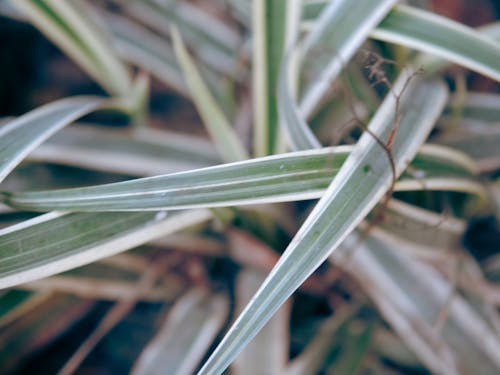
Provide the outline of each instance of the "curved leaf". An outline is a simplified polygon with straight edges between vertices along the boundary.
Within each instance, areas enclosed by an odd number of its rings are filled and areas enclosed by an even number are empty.
[[[111,48],[107,45],[105,37],[98,32],[96,27],[92,24],[91,20],[85,17],[84,9],[79,9],[76,3],[56,0],[16,0],[11,3],[22,10],[37,27],[46,34],[54,43],[58,45],[70,56],[77,61],[89,75],[103,86],[111,94],[125,97],[129,95],[132,87],[131,78],[127,67],[111,52]]]
[[[350,146],[340,146],[278,155],[173,174],[126,181],[112,184],[79,188],[33,192],[22,192],[4,193],[4,202],[15,207],[31,210],[106,211],[129,210],[154,210],[228,206],[320,198],[352,149]],[[401,181],[396,184],[395,190],[433,190],[436,179],[442,182],[437,190],[457,190],[461,187],[454,187],[457,181],[474,185],[476,170],[472,162],[462,154],[437,146],[425,146],[412,163],[412,173],[407,173]],[[472,194],[479,194],[473,189]]]
[[[105,102],[103,99],[92,97],[75,97],[57,101],[38,108],[4,125],[0,128],[0,138],[1,142],[0,153],[0,183],[24,157],[46,139],[59,130],[73,121],[103,106]]]
[[[70,213],[52,212],[4,229],[0,230],[0,289],[31,281],[75,268],[129,249],[195,224],[206,221],[212,216],[207,210],[181,212],[168,215],[164,213]]]
[[[248,158],[247,152],[234,132],[229,122],[215,100],[204,82],[188,52],[177,29],[173,26],[172,31],[173,46],[180,65],[183,71],[186,82],[191,92],[192,99],[198,110],[211,137],[215,143],[224,160],[228,161],[243,160]]]
[[[371,34],[374,38],[389,42],[396,43],[440,57],[485,75],[500,82],[500,44],[492,39],[473,29],[444,17],[429,12],[402,5],[395,7]]]
[[[381,199],[391,185],[392,175],[385,151],[370,133],[365,132],[321,199],[309,216],[263,284],[198,374],[221,374],[242,349],[258,332],[273,314],[302,283],[328,256]],[[428,135],[445,104],[447,93],[443,85],[436,82],[421,82],[414,79],[409,82],[407,76],[403,75],[394,86],[395,94],[405,90],[400,103],[400,123],[394,139],[392,153],[396,174],[400,175]],[[383,140],[387,139],[392,129],[396,105],[394,96],[389,94],[370,124],[371,132]]]

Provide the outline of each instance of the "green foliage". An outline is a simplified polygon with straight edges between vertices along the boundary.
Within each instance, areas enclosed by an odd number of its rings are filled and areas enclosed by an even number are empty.
[[[63,367],[63,374],[75,370],[95,344],[141,301],[158,301],[170,307],[167,316],[134,365],[134,373],[221,374],[233,363],[233,374],[267,370],[287,374],[385,372],[385,358],[400,366],[420,367],[436,373],[457,374],[499,372],[498,285],[485,279],[482,268],[460,243],[471,215],[499,215],[499,186],[492,171],[498,168],[498,94],[469,93],[459,76],[451,86],[446,64],[454,63],[498,81],[500,77],[498,27],[478,31],[425,10],[396,4],[395,0],[286,1],[232,0],[225,10],[210,2],[100,1],[16,0],[3,12],[33,23],[112,97],[72,97],[51,102],[0,126],[0,199],[5,206],[0,213],[0,288],[14,288],[0,297],[1,343],[23,331],[23,345],[9,347],[9,369],[32,350],[41,325],[54,323],[36,315],[38,305],[50,312],[49,294],[57,317],[67,313],[65,322],[46,336],[52,340],[91,309],[81,298],[110,299],[115,303],[96,330]],[[150,94],[148,75],[193,102],[211,140],[155,128],[146,107],[165,93],[154,86]],[[330,305],[323,318],[304,312],[319,330],[304,337],[292,361],[288,358],[298,319],[292,319],[291,335],[287,322],[301,310],[288,300],[299,287]],[[61,175],[46,176],[42,185],[22,168],[40,168],[52,164],[82,167],[95,177],[127,181],[87,186],[75,173],[64,183],[75,188],[61,189]],[[104,109],[128,116],[130,130],[104,130],[101,126],[64,128],[85,115]],[[229,316],[227,297],[213,291],[220,277],[233,291],[239,314],[226,332],[219,332]],[[166,248],[175,249],[191,265],[189,277],[179,277],[179,260]],[[218,269],[221,258],[237,264],[237,278]],[[480,249],[491,257],[489,273],[499,270],[494,247]],[[279,232],[288,235],[283,248],[271,249]],[[336,278],[342,280],[339,287],[349,298],[330,292]],[[203,262],[189,258],[192,250],[202,253]],[[99,274],[103,263],[116,270]],[[383,351],[376,349],[379,342],[392,343]],[[79,309],[69,311],[74,299],[80,301]],[[249,210],[256,219],[244,225]],[[319,198],[311,210],[310,202],[294,203]],[[70,271],[85,265],[78,275]]]

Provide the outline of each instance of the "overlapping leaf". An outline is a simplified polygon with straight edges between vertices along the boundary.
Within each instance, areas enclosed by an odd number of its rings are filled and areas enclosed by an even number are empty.
[[[15,207],[31,210],[107,211],[126,210],[152,210],[215,207],[320,198],[352,150],[352,146],[340,146],[278,155],[173,174],[146,178],[99,186],[36,192],[21,192],[5,193],[4,202]],[[460,154],[444,148],[426,146],[413,162],[412,167],[417,177],[408,174],[395,186],[396,190],[407,190],[436,189],[434,182],[438,178],[444,183],[449,182],[449,188],[454,190],[451,184],[458,180],[475,184],[475,168],[467,158]]]
[[[425,52],[429,53],[483,74],[500,82],[500,66],[498,62],[500,58],[500,44],[492,39],[483,35],[479,32],[444,17],[410,7],[399,5],[393,9],[372,33],[373,37],[384,41],[396,43]]]
[[[225,369],[243,347],[262,327],[277,309],[326,258],[375,205],[391,185],[392,174],[386,152],[374,138],[373,133],[383,140],[387,140],[393,126],[396,104],[393,96],[388,96],[370,124],[371,134],[364,134],[319,202],[290,244],[278,263],[247,307],[236,321],[221,343],[200,371],[200,374],[219,374]],[[412,80],[408,83],[408,76],[404,75],[395,85],[396,94],[405,88],[400,107],[400,123],[394,139],[392,154],[397,175],[402,172],[426,138],[444,106],[446,98],[446,91],[442,84]]]
[[[97,109],[105,104],[104,100],[93,97],[76,97],[62,100],[48,104],[24,115],[6,124],[0,128],[0,137],[2,146],[0,148],[0,181],[2,181],[23,158],[31,151],[46,139],[59,130],[73,121]]]
[[[131,80],[127,67],[112,53],[112,49],[107,44],[107,40],[89,19],[84,16],[85,12],[78,8],[76,3],[47,0],[36,1],[32,0],[16,0],[11,2],[22,11],[42,31],[56,44],[60,46],[65,52],[79,63],[86,72],[109,92],[114,95],[125,97],[129,95],[132,87]]]

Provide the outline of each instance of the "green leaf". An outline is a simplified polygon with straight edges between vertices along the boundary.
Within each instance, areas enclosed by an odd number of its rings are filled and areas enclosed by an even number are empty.
[[[283,54],[285,42],[286,20],[287,8],[292,2],[285,0],[254,0],[253,5],[253,97],[255,119],[254,124],[254,138],[255,156],[261,156],[272,154],[277,146],[278,138],[278,127],[279,121],[276,97],[275,93],[278,81],[279,69]]]
[[[173,26],[172,31],[172,35],[174,50],[184,73],[184,77],[192,95],[192,99],[198,110],[211,137],[215,143],[217,148],[224,160],[229,161],[243,160],[248,158],[247,152],[236,135],[227,119],[210,92],[204,82],[188,52],[177,29]]]
[[[304,94],[300,104],[301,113],[306,118],[311,115],[316,106],[331,87],[332,83],[350,59],[368,37],[370,32],[385,16],[396,2],[395,0],[359,0],[354,2],[347,0],[329,2],[321,12],[313,28],[305,38],[301,48],[301,56],[305,58],[320,52],[313,49],[318,46],[326,46],[332,55],[329,64],[311,80],[309,86],[304,88]],[[314,62],[314,57],[306,60],[304,65],[310,61]]]
[[[490,123],[491,125],[495,125],[500,122],[500,95],[491,93],[467,92],[466,100],[460,100],[460,98],[455,98],[449,103],[449,107],[445,113],[448,114],[458,107],[461,116],[465,119],[479,121],[482,123]]]
[[[258,332],[273,314],[286,300],[347,236],[360,222],[383,196],[391,185],[392,175],[386,152],[371,135],[376,134],[382,141],[386,140],[393,128],[396,104],[394,96],[389,94],[370,124],[371,134],[365,132],[321,199],[313,210],[259,290],[233,325],[219,345],[198,374],[221,374],[244,347]],[[447,92],[444,86],[437,82],[424,82],[414,79],[408,82],[408,76],[403,75],[394,86],[396,95],[404,89],[399,108],[400,121],[392,147],[392,154],[396,174],[400,175],[428,135],[445,104]]]
[[[20,192],[4,193],[4,202],[15,207],[32,210],[103,211],[130,210],[154,210],[228,206],[320,198],[352,149],[350,146],[340,146],[278,155],[173,174],[132,180],[111,184],[69,189],[53,190],[36,192]],[[395,186],[395,190],[432,190],[437,179],[442,184],[450,183],[445,187],[441,186],[439,190],[448,188],[453,190],[454,181],[463,181],[473,184],[477,172],[472,162],[462,154],[437,146],[426,146],[412,163],[413,176],[410,172]]]
[[[115,129],[105,129],[101,127],[77,126],[64,129],[57,133],[29,154],[27,159],[31,161],[46,162],[75,166],[89,169],[135,176],[148,176],[160,174],[178,172],[217,164],[221,162],[212,144],[198,137],[161,130],[146,128],[138,132],[126,132]]]
[[[166,39],[151,32],[147,27],[118,15],[104,12],[103,17],[107,20],[107,25],[113,37],[113,44],[116,49],[116,53],[123,59],[139,67],[143,70],[150,73],[156,78],[168,86],[174,89],[184,96],[189,96],[189,91],[182,77],[182,71],[178,63],[173,49],[171,45]],[[221,85],[221,81],[225,81],[228,78],[205,66],[200,65],[201,74],[205,80],[208,87],[226,113],[231,113],[234,109],[232,100],[228,100],[228,90],[226,85]]]
[[[2,146],[0,148],[0,182],[21,162],[24,157],[46,139],[59,130],[73,121],[103,106],[107,101],[94,97],[75,97],[57,101],[38,108],[4,125],[0,129],[0,138]]]
[[[212,217],[208,210],[197,210],[172,214],[158,213],[70,213],[52,212],[4,229],[0,230],[0,289],[31,281],[75,268],[138,246],[151,240],[205,221]]]
[[[94,25],[91,19],[87,18],[83,4],[56,0],[16,0],[11,2],[28,16],[32,23],[36,26],[80,65],[85,71],[111,94],[124,97],[129,96],[132,86],[130,75],[127,67],[112,53],[112,49],[106,43],[106,35],[102,35],[103,31]]]
[[[484,319],[474,310],[473,305],[460,294],[452,292],[456,286],[435,269],[400,250],[408,247],[405,240],[395,241],[380,230],[373,230],[360,242],[354,237],[344,243],[346,252],[337,252],[329,259],[354,277],[372,300],[386,320],[427,368],[433,373],[460,374],[495,374],[500,368],[500,360],[497,354],[497,349],[500,345],[498,337]],[[442,321],[442,315],[446,310],[446,318]],[[443,328],[439,329],[435,326],[441,323]]]
[[[388,42],[395,43],[440,57],[487,76],[500,82],[500,44],[492,39],[473,29],[444,17],[428,12],[406,6],[400,5],[395,7],[371,34],[374,38]]]
[[[289,331],[291,312],[291,302],[282,306],[278,312],[272,317],[265,327],[246,348],[245,348],[232,365],[232,371],[240,375],[269,374],[283,374],[288,361],[289,339]],[[236,311],[241,312],[265,278],[265,274],[258,270],[249,268],[245,268],[238,274],[235,291],[236,297]],[[250,251],[253,249],[238,241],[238,245],[242,245],[244,250]],[[249,246],[260,246],[259,241]]]
[[[310,129],[305,120],[313,111],[341,70],[359,47],[368,36],[370,31],[382,18],[389,10],[395,0],[365,0],[353,2],[345,0],[331,3],[325,7],[314,28],[307,36],[303,43],[288,53],[282,64],[278,90],[278,101],[280,114],[283,118],[284,130],[293,149],[305,149],[322,147]],[[314,48],[320,43],[328,45],[333,51],[330,63],[315,77],[311,80],[311,84],[304,88],[305,93],[301,101],[300,110],[296,105],[293,93],[293,82],[290,81],[291,71],[294,67],[292,62],[299,57],[304,58],[315,53]]]
[[[377,224],[377,227],[388,231],[397,236],[405,239],[408,243],[412,242],[421,254],[425,256],[425,251],[430,255],[431,253],[440,255],[448,251],[454,251],[457,243],[461,242],[466,226],[466,222],[446,213],[438,213],[412,205],[396,199],[390,199],[384,212],[384,220]]]
[[[157,34],[160,39],[164,39],[171,34],[170,28],[174,24],[178,27],[186,43],[195,52],[196,58],[219,74],[228,75],[238,80],[243,77],[235,77],[238,70],[237,51],[241,44],[240,37],[234,27],[230,27],[228,23],[213,15],[195,3],[149,0],[140,1],[118,0],[124,12],[129,17],[139,21]]]

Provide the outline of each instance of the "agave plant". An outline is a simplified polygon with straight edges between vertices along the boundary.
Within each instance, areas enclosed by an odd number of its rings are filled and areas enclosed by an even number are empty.
[[[462,241],[469,219],[479,215],[499,216],[498,156],[500,95],[469,91],[464,77],[475,73],[500,82],[500,24],[473,29],[424,9],[401,4],[394,0],[273,0],[197,2],[147,0],[141,1],[17,0],[0,2],[4,15],[34,24],[109,95],[66,97],[4,122],[0,129],[1,220],[0,239],[0,307],[1,361],[7,372],[19,367],[20,361],[50,344],[93,311],[101,311],[98,323],[61,362],[46,366],[46,372],[74,373],[99,342],[142,303],[158,306],[148,334],[121,372],[176,374],[221,374],[230,366],[233,374],[391,373],[413,368],[439,374],[491,374],[500,372],[499,274],[498,243],[486,244],[480,251],[489,257],[478,264]],[[152,126],[163,118],[150,109],[150,99],[162,98],[161,84],[193,103],[206,130],[206,138]],[[114,130],[95,124],[70,124],[94,112],[106,111],[127,115],[128,127]],[[37,168],[56,164],[88,170],[89,181],[70,168],[66,178],[59,173],[34,178]],[[112,301],[104,311],[98,301]]]

